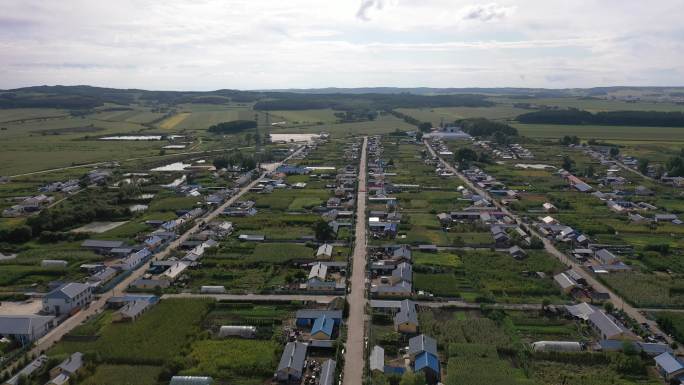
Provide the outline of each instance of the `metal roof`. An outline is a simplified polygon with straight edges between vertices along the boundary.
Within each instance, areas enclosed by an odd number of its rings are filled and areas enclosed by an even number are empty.
[[[405,262],[401,262],[392,272],[392,277],[396,278],[400,281],[412,282],[412,266]]]
[[[400,311],[396,315],[394,319],[394,324],[397,325],[405,323],[411,323],[417,326],[419,322],[416,310],[415,303],[410,300],[404,300],[400,302]]]
[[[382,347],[375,345],[372,350],[370,357],[370,370],[377,370],[383,372],[384,370],[384,350]]]
[[[0,317],[0,334],[17,335],[32,335],[35,330],[40,328],[54,319],[54,316],[42,316],[34,315],[22,316],[4,315]]]
[[[422,334],[409,339],[409,354],[413,356],[419,354],[423,352],[428,352],[437,355],[437,343],[435,339],[431,337]]]
[[[625,328],[605,313],[599,310],[589,315],[588,319],[594,326],[600,330],[602,335],[609,339],[613,336],[621,334],[625,332]]]
[[[342,310],[327,310],[307,309],[303,309],[296,312],[296,319],[316,319],[325,316],[334,320],[342,318]]]
[[[318,384],[321,385],[334,385],[335,375],[336,361],[329,359],[323,363],[321,369],[320,378]]]
[[[299,372],[302,372],[304,365],[305,358],[307,350],[307,345],[303,343],[299,342],[288,342],[284,350],[279,363],[277,370],[280,371],[289,368],[293,369]]]
[[[315,320],[312,328],[311,333],[313,335],[317,333],[322,332],[328,336],[332,336],[334,324],[334,320],[323,315],[323,316]]]
[[[674,356],[671,353],[667,352],[659,355],[654,358],[657,366],[661,368],[664,372],[668,374],[668,375],[684,369],[684,365]]]
[[[89,239],[84,241],[81,245],[83,247],[107,248],[119,248],[125,245],[123,241],[103,240],[95,240]]]
[[[83,364],[83,354],[79,352],[74,352],[70,357],[63,361],[57,366],[61,371],[69,374],[73,374],[82,368]]]
[[[440,368],[439,361],[436,355],[429,352],[423,352],[418,355],[415,360],[414,365],[414,370],[417,371],[428,369],[432,370],[436,373],[440,373]]]
[[[82,283],[72,282],[63,285],[46,294],[46,298],[63,297],[70,299],[72,299],[84,292],[90,290],[90,286]]]
[[[169,385],[209,385],[213,384],[213,377],[193,376],[173,376],[170,381]]]

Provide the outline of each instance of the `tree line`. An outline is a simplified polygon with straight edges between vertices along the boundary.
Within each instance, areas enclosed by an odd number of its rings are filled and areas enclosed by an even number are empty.
[[[527,113],[517,116],[517,122],[529,124],[549,124],[572,125],[615,125],[638,126],[684,127],[684,113],[676,111],[667,112],[653,111],[609,111],[593,113],[583,110],[571,108],[572,109],[554,110],[546,110]]]

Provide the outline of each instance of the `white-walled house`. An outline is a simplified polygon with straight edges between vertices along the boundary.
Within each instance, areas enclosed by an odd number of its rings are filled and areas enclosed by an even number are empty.
[[[91,302],[92,298],[92,286],[81,283],[72,282],[64,284],[45,295],[43,299],[43,311],[50,314],[58,315],[69,314],[75,309],[79,309],[83,308]]]

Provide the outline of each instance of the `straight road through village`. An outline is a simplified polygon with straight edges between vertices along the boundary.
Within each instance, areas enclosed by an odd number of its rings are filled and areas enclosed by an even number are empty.
[[[349,305],[349,315],[347,323],[347,335],[343,385],[362,385],[363,379],[365,356],[364,351],[366,296],[365,298],[366,258],[366,177],[367,137],[363,137],[363,142],[359,168],[355,240],[352,261],[351,292],[347,298]]]

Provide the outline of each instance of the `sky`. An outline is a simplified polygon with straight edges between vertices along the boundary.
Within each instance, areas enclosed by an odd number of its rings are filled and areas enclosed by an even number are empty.
[[[684,0],[519,0],[515,1],[433,0],[128,0],[105,1],[78,0],[0,0],[0,89],[37,85],[69,85],[84,84],[109,87],[175,90],[256,89],[389,86],[400,87],[528,87],[563,88],[625,85],[684,86]]]

